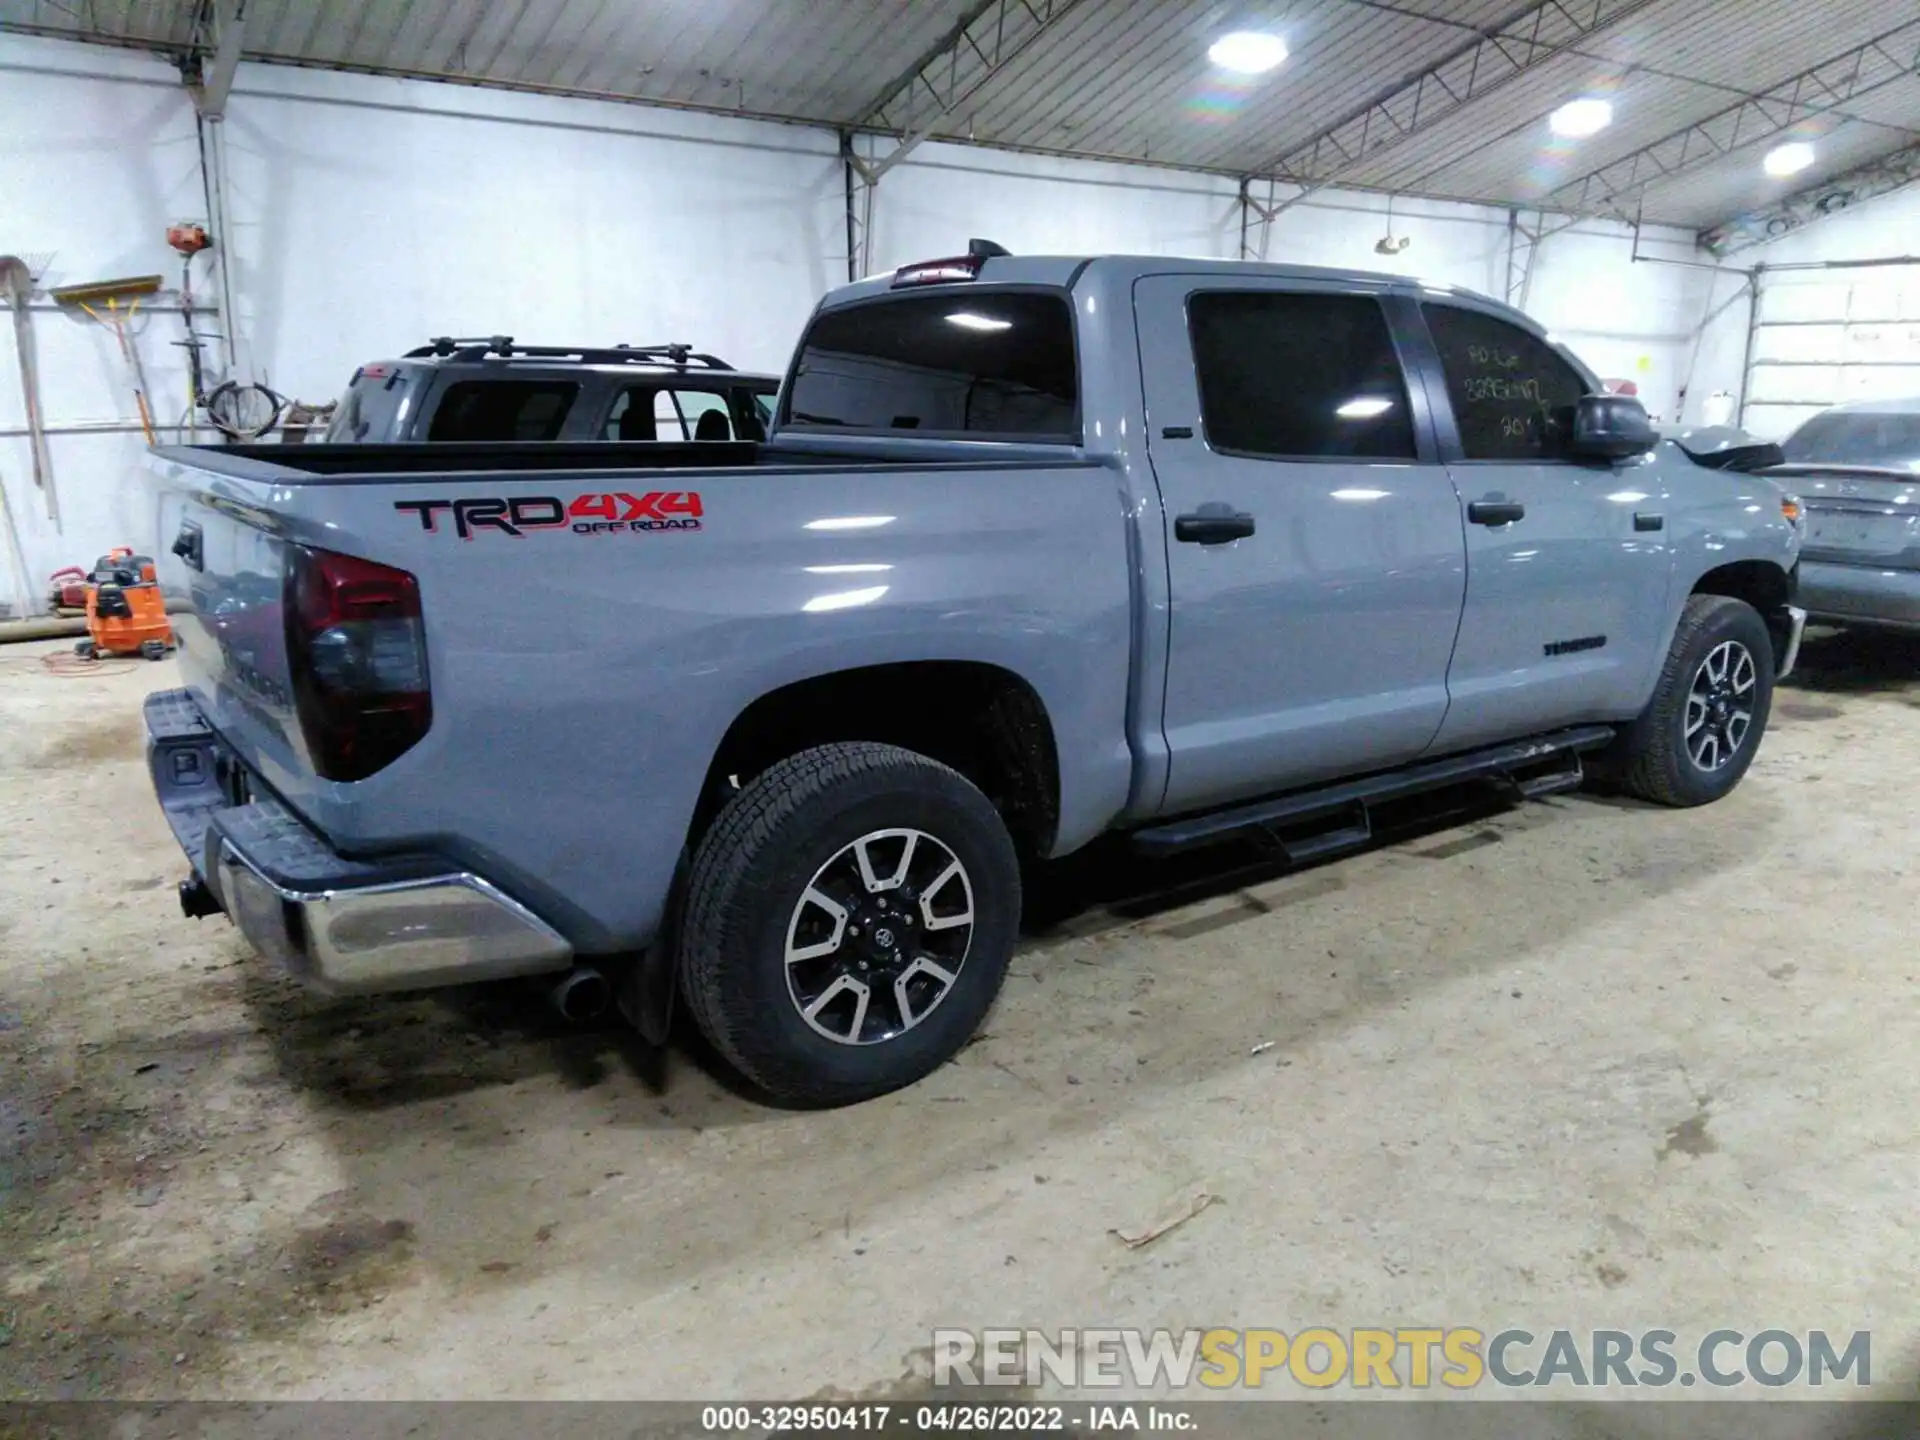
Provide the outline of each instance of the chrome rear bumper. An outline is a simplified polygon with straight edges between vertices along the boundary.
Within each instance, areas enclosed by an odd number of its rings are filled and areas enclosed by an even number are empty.
[[[239,765],[183,690],[150,695],[145,707],[149,763],[155,789],[175,837],[213,898],[257,950],[313,987],[337,995],[427,988],[563,970],[572,962],[572,948],[560,933],[486,879],[428,854],[360,861],[343,856],[269,795],[247,796],[235,781]]]
[[[557,932],[483,878],[464,872],[338,890],[294,891],[268,878],[228,841],[221,838],[208,883],[227,914],[257,950],[313,987],[334,994],[360,994],[477,982],[565,969],[571,961],[572,948]]]

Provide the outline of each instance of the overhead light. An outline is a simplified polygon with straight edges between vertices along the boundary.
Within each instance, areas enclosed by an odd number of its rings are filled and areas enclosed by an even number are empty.
[[[1210,46],[1207,53],[1210,61],[1221,68],[1235,73],[1252,75],[1264,73],[1281,65],[1288,57],[1288,46],[1280,36],[1265,32],[1251,31],[1236,31],[1223,36]]]
[[[1789,142],[1774,148],[1763,159],[1763,169],[1767,175],[1776,178],[1783,178],[1797,173],[1812,165],[1816,157],[1814,146],[1805,142]]]
[[[949,323],[966,329],[983,332],[996,332],[1011,329],[1013,321],[994,318],[971,312],[956,312],[948,314],[945,318]]]
[[[1607,127],[1612,121],[1612,106],[1608,100],[1589,97],[1573,100],[1557,108],[1549,118],[1549,125],[1553,135],[1573,139],[1588,137]]]
[[[1370,419],[1385,413],[1393,407],[1393,400],[1381,397],[1358,397],[1344,402],[1336,408],[1335,415],[1343,419]]]

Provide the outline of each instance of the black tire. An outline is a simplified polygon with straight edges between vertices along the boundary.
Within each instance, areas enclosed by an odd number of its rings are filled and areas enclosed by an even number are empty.
[[[918,753],[876,743],[850,741],[806,750],[769,768],[732,797],[705,836],[692,863],[677,946],[683,992],[695,1023],[721,1056],[770,1099],[791,1105],[826,1106],[858,1102],[916,1082],[958,1052],[975,1033],[1000,988],[1017,936],[1021,905],[1020,869],[1007,827],[985,796],[959,773]],[[953,883],[928,881],[922,864],[945,869],[940,850],[962,867],[958,878],[970,922],[957,963],[950,948],[938,957],[952,977],[936,997],[921,1003],[938,981],[919,971],[915,937],[901,930],[890,960],[872,948],[895,927],[870,924],[857,943],[858,921],[885,902],[920,928],[918,942],[933,960],[933,929],[958,929],[961,923],[928,907],[955,905]],[[899,890],[873,894],[871,886],[842,884],[839,868],[892,843],[874,832],[918,831],[912,862],[899,860]],[[792,941],[831,914],[802,900],[815,886],[847,902],[827,941],[797,946]],[[815,1022],[865,1036],[906,1013],[897,997],[917,985],[917,1011],[896,1034],[856,1043],[822,1034]],[[789,953],[831,943],[836,949],[816,961],[789,962]],[[818,1002],[828,989],[839,994],[810,1021],[802,1000]],[[876,871],[879,862],[871,858],[854,878]],[[939,944],[951,947],[961,938],[943,933]]]
[[[96,645],[91,639],[75,642],[74,651],[77,657],[84,660],[90,660],[98,658],[98,653]]]
[[[1761,616],[1748,603],[1731,597],[1697,594],[1688,598],[1651,702],[1609,751],[1603,773],[1629,794],[1663,805],[1688,808],[1718,800],[1735,788],[1750,766],[1767,726],[1774,685],[1774,656],[1770,634]],[[1703,677],[1710,660],[1727,655],[1736,674],[1741,650],[1752,664],[1751,690],[1728,701],[1730,718],[1744,710],[1750,718],[1732,743],[1710,707],[1689,707],[1697,686],[1706,682],[1709,695],[1719,693]],[[1693,745],[1707,746],[1704,739],[1689,740],[1690,709],[1718,731],[1710,765],[1695,757]]]
[[[164,641],[149,640],[141,643],[140,650],[141,655],[150,661],[157,661],[164,660],[168,653],[168,648]]]

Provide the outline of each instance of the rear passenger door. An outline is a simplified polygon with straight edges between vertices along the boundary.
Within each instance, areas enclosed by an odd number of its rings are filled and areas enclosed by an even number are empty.
[[[1432,742],[1447,708],[1446,671],[1463,598],[1464,558],[1458,501],[1428,424],[1424,389],[1409,386],[1389,316],[1412,303],[1364,288],[1162,275],[1141,280],[1135,290],[1152,466],[1163,501],[1171,607],[1164,718],[1171,770],[1163,810],[1177,812],[1414,758]]]
[[[1573,408],[1589,383],[1552,344],[1507,318],[1461,304],[1426,302],[1421,307],[1448,403],[1438,409],[1440,441],[1461,497],[1468,561],[1467,597],[1448,680],[1452,704],[1435,749],[1454,750],[1583,721],[1625,718],[1644,701],[1650,670],[1663,648],[1672,557],[1665,530],[1666,497],[1655,464],[1578,462],[1564,454]]]

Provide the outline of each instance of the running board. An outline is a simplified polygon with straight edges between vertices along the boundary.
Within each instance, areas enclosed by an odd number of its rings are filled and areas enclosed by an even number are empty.
[[[1615,736],[1613,727],[1597,725],[1566,729],[1523,741],[1506,743],[1355,780],[1347,781],[1158,824],[1133,833],[1132,843],[1142,854],[1162,856],[1232,838],[1257,837],[1295,863],[1365,846],[1372,839],[1371,805],[1467,782],[1491,781],[1522,801],[1576,788],[1585,780],[1581,753],[1607,745]],[[1304,829],[1308,833],[1284,835],[1280,831]]]

